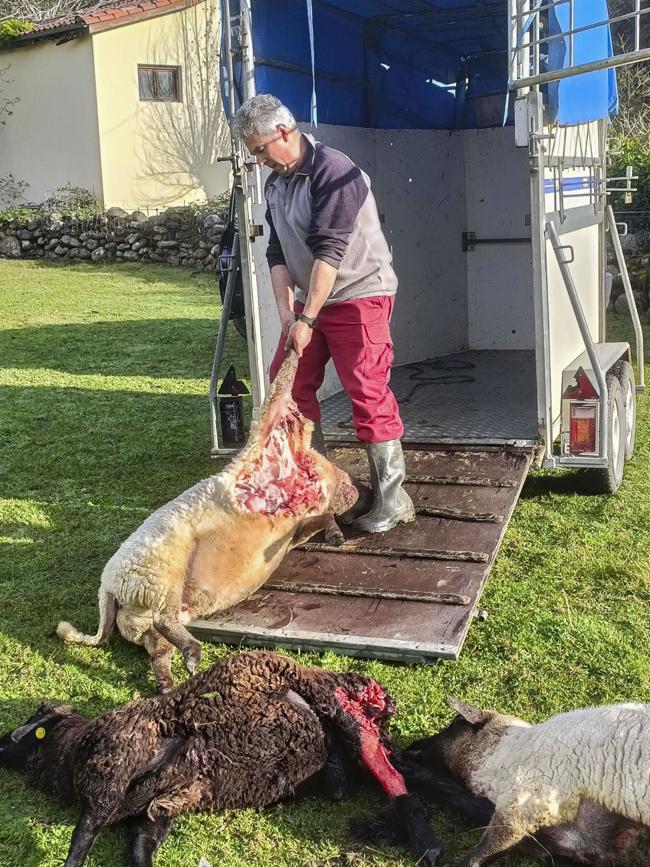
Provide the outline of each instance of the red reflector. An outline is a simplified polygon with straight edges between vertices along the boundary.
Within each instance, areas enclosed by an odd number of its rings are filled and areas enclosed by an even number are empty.
[[[570,453],[577,454],[588,452],[596,452],[596,433],[597,405],[589,405],[571,404],[570,411]]]
[[[577,371],[574,380],[574,384],[567,387],[563,395],[563,399],[569,399],[573,400],[598,398],[598,392],[581,366]]]

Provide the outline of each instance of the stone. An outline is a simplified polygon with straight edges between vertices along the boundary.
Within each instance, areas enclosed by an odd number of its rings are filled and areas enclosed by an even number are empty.
[[[132,221],[136,223],[146,222],[149,217],[141,211],[137,210],[132,212],[130,216]]]
[[[171,240],[165,240],[157,242],[157,247],[160,249],[170,249],[178,247],[178,242]]]
[[[63,256],[67,254],[69,249],[65,246],[60,245],[56,247],[55,252],[57,256]]]
[[[19,229],[16,233],[16,237],[22,240],[32,240],[32,233],[25,229]]]
[[[85,242],[85,246],[88,250],[92,251],[96,249],[99,245],[98,241],[92,238],[88,238]]]
[[[162,236],[167,235],[169,234],[167,229],[165,226],[159,225],[154,225],[153,230],[154,234]]]
[[[132,250],[125,250],[123,253],[123,258],[130,261],[138,261],[139,257],[138,253]]]
[[[629,316],[630,314],[627,296],[623,293],[617,297],[614,306],[616,313]],[[641,293],[637,292],[632,292],[636,302],[637,310],[643,310],[643,297]]]
[[[40,227],[42,223],[42,218],[38,218],[34,220],[28,222],[27,228],[29,231],[33,231],[36,229],[40,228]]]
[[[0,256],[8,258],[20,258],[22,254],[21,249],[20,241],[16,238],[12,236],[6,236],[0,243]]]
[[[126,239],[126,243],[127,243],[131,246],[136,242],[139,240],[140,236],[138,233],[132,233],[128,235]]]
[[[73,236],[69,236],[69,240],[68,242],[69,246],[74,247],[80,247],[81,243],[77,238]]]
[[[37,240],[37,244],[40,246],[45,246],[47,242],[47,240],[46,238],[41,236]]]
[[[99,246],[91,252],[91,261],[96,262],[101,261],[105,259],[107,255],[107,253],[104,247]]]
[[[31,241],[27,239],[24,239],[20,241],[20,242],[22,250],[25,251],[31,248],[33,246],[32,245]]]
[[[89,259],[92,253],[87,249],[82,246],[75,249],[76,254],[78,258],[85,259]]]
[[[124,218],[128,216],[127,212],[121,208],[116,206],[109,208],[106,212],[106,216],[110,218]]]
[[[209,233],[223,233],[225,226],[219,216],[215,214],[209,214],[204,218],[203,225],[204,229]]]
[[[170,256],[168,259],[169,264],[173,266],[178,266],[180,261],[178,257],[176,256]]]

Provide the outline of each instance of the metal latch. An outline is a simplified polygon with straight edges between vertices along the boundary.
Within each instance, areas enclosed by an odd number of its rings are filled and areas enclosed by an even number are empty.
[[[474,251],[477,245],[496,244],[523,243],[531,243],[531,237],[514,237],[492,238],[477,238],[475,232],[469,231],[462,233],[462,248],[463,252],[469,252]]]

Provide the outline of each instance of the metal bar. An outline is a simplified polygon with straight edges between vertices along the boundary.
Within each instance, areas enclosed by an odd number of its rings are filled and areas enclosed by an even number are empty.
[[[650,47],[636,52],[628,52],[624,54],[580,65],[571,69],[558,70],[553,72],[541,73],[537,76],[530,76],[512,82],[511,89],[518,89],[561,80],[585,73],[650,60]]]
[[[410,484],[424,484],[448,486],[488,487],[507,488],[512,488],[517,486],[518,482],[510,479],[497,479],[481,477],[442,476],[422,475],[408,473],[406,482]],[[367,474],[355,474],[355,478],[362,483],[370,483],[370,476]]]
[[[641,37],[640,28],[640,21],[641,9],[640,4],[641,0],[635,0],[635,16],[636,14],[635,23],[635,49],[637,52],[640,48],[640,41]]]
[[[264,66],[292,72],[311,77],[312,73],[311,68],[263,57],[256,55],[255,60],[256,66]],[[367,81],[357,79],[334,73],[317,70],[317,74],[318,78],[322,78],[356,86],[367,90],[368,85]]]
[[[263,585],[262,590],[314,594],[350,596],[367,598],[423,602],[450,605],[466,606],[471,604],[471,596],[431,591],[398,590],[390,590],[379,588],[369,588],[357,586],[315,583],[307,583],[277,580],[269,580]]]
[[[382,549],[357,546],[352,541],[348,541],[339,546],[326,543],[310,542],[298,546],[298,550],[304,551],[340,553],[352,553],[385,557],[401,557],[407,559],[455,561],[486,563],[490,562],[490,554],[479,552],[437,550],[415,551],[410,548],[395,547]]]
[[[569,29],[568,33],[569,37],[569,66],[572,67],[574,59],[574,29],[575,25],[574,6],[574,0],[570,0],[569,5]]]
[[[608,391],[605,377],[600,366],[588,325],[568,264],[564,258],[562,246],[553,220],[547,220],[546,225],[546,231],[552,244],[565,285],[590,362],[598,383],[599,391],[599,457],[607,459],[608,423]]]
[[[235,286],[236,269],[236,262],[239,255],[239,232],[234,232],[233,246],[231,254],[231,266],[228,275],[221,316],[216,347],[214,355],[209,388],[210,416],[211,428],[212,450],[216,451],[220,449],[218,429],[217,408],[217,384],[219,370],[223,356],[227,329]]]
[[[636,346],[636,356],[638,372],[639,390],[645,390],[644,369],[644,348],[642,327],[640,321],[632,288],[616,225],[616,220],[611,205],[607,205],[607,217],[610,233],[622,279],[635,332]]]
[[[235,114],[235,97],[234,78],[232,56],[232,36],[231,23],[230,0],[224,0],[225,20],[223,26],[225,27],[226,59],[228,82],[229,103],[231,115]],[[233,146],[233,154],[235,149]]]
[[[432,507],[417,507],[417,514],[426,516],[442,518],[442,519],[482,523],[503,523],[503,516],[492,513],[479,513],[465,512],[461,510],[452,508]]]

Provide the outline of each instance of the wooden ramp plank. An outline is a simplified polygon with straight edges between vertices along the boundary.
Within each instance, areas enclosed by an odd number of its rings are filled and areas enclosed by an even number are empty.
[[[270,579],[279,589],[266,586],[236,607],[190,625],[196,635],[230,643],[321,650],[387,659],[432,661],[435,657],[458,658],[487,577],[528,471],[532,450],[471,448],[457,449],[431,447],[405,450],[408,479],[407,487],[419,512],[416,521],[379,535],[355,536],[346,530],[346,544],[336,550],[315,540],[290,553]],[[336,448],[331,456],[336,463],[358,475],[368,470],[364,451],[358,448]],[[436,601],[413,601],[412,594],[451,594],[455,604],[441,604]],[[437,507],[462,511],[463,520],[426,514]],[[472,522],[471,514],[492,514],[501,520]],[[336,585],[358,591],[359,595],[332,594]],[[476,484],[435,483],[432,479],[480,481]],[[308,592],[292,592],[291,585]],[[326,585],[328,593],[319,591],[319,585]],[[480,484],[487,478],[495,484]],[[394,593],[403,598],[389,598]]]

